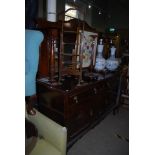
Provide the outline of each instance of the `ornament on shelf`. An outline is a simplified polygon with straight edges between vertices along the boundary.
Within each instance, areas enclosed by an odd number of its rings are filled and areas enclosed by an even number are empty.
[[[109,49],[111,50],[110,56],[106,61],[106,67],[108,70],[113,71],[118,68],[119,64],[119,60],[116,58],[115,57],[116,48],[113,46]]]
[[[105,67],[106,63],[106,60],[104,59],[102,54],[104,46],[102,42],[103,40],[104,39],[100,39],[100,43],[98,44],[97,51],[98,51],[96,59],[95,70],[98,71],[103,71]]]

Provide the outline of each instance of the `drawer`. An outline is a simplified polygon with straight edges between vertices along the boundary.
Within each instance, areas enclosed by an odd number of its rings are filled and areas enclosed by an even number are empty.
[[[90,87],[90,88],[89,90],[74,94],[74,95],[69,96],[69,101],[70,105],[83,104],[88,102],[92,103],[90,102],[94,102],[94,99],[95,101],[97,97],[101,95],[101,97],[104,93],[105,89],[104,85],[98,85],[94,87]]]
[[[71,105],[82,104],[88,101],[89,99],[89,102],[94,94],[93,90],[91,88],[90,90],[77,93],[70,96],[69,97],[69,104]]]

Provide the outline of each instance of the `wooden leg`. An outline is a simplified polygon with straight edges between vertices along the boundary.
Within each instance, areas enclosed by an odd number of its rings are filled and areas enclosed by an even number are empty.
[[[33,96],[27,96],[25,97],[26,105],[26,109],[28,114],[31,115],[35,115],[36,113],[36,112],[33,108],[34,104],[37,99],[36,95],[31,95]]]
[[[114,114],[119,113],[119,106],[118,106],[114,108],[113,111],[113,115],[116,115]]]

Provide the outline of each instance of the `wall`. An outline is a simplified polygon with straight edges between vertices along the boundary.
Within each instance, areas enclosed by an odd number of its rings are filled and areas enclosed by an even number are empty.
[[[65,9],[65,0],[57,0],[57,14],[59,14],[59,13],[64,11]]]
[[[39,3],[38,5],[38,0],[26,0],[25,3],[25,28],[31,29],[35,27],[34,18],[35,20],[38,16],[38,7]]]
[[[77,3],[76,4],[81,7],[80,8],[81,10],[85,10],[85,14],[84,19],[89,25],[101,32],[104,32],[106,28],[110,27],[114,27],[118,29],[129,29],[129,10],[127,6],[124,7],[122,3],[120,2],[127,1],[128,3],[128,0],[109,0],[101,2],[103,6],[99,6],[104,8],[105,5],[105,7],[104,11],[100,16],[97,9],[93,7],[90,9],[89,10],[87,4],[83,2],[80,0],[79,0],[75,2]],[[44,18],[46,18],[46,0],[39,0],[39,9],[38,16]],[[65,0],[57,0],[57,13],[59,13],[65,10]],[[69,2],[69,0],[66,1]]]
[[[124,5],[120,2],[124,0],[117,0],[119,1],[113,0],[108,0],[108,2],[104,11],[102,15],[98,15],[98,11],[97,13],[95,9],[94,8],[92,15],[92,26],[98,28],[96,29],[102,32],[107,28],[110,27],[114,27],[118,29],[129,29],[129,10],[127,6],[127,5],[124,6]],[[128,3],[124,3],[126,4],[127,4]]]
[[[84,19],[83,16],[84,15],[80,15],[91,27],[92,22],[91,19],[91,9],[88,9],[86,4],[80,1],[78,1],[77,0],[76,5],[79,6],[82,11],[85,11],[86,16],[85,14]],[[43,18],[47,19],[46,18],[46,0],[38,0],[39,2],[38,17]],[[57,14],[65,10],[65,2],[67,1],[63,0],[57,0]],[[67,2],[69,2],[68,0]]]

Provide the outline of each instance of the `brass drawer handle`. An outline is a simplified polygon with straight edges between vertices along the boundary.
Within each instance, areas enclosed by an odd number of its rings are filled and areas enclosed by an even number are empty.
[[[73,98],[76,104],[79,103],[78,100],[77,96],[73,96],[75,97]]]

